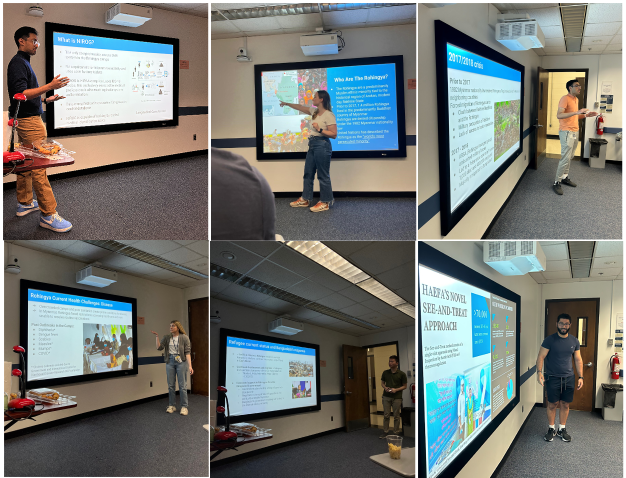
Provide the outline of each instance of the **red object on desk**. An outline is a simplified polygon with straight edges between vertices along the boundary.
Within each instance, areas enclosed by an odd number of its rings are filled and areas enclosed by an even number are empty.
[[[26,163],[17,167],[12,172],[13,166],[11,165],[4,165],[4,174],[11,172],[16,173],[41,169],[45,169],[55,167],[66,166],[74,164],[75,161],[73,157],[61,154],[60,153],[61,159],[53,160],[46,158],[38,158],[25,155]]]

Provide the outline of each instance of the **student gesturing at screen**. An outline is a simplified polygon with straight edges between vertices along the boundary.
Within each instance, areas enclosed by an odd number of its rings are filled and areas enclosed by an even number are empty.
[[[303,105],[281,102],[280,106],[288,106],[302,112],[311,114],[311,128],[308,133],[309,147],[306,157],[303,181],[303,195],[297,200],[290,203],[290,207],[308,207],[313,199],[313,186],[316,172],[320,186],[320,200],[314,207],[309,208],[313,212],[320,212],[329,210],[330,205],[334,202],[330,174],[330,165],[332,153],[330,138],[335,139],[337,135],[337,126],[335,117],[332,112],[330,95],[324,90],[318,90],[312,98],[313,107],[308,107]]]

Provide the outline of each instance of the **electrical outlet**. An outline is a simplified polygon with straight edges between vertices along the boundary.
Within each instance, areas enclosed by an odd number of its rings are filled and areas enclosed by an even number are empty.
[[[193,135],[193,139],[195,142],[196,138],[196,134]]]

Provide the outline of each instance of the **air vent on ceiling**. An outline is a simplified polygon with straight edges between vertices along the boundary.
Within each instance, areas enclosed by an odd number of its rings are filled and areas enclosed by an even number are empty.
[[[590,273],[595,243],[594,241],[569,241],[568,244],[569,252],[569,256],[571,260],[571,270],[573,278],[585,278],[590,277]]]
[[[583,39],[587,4],[560,4],[561,17],[567,52],[581,52],[582,37]]]

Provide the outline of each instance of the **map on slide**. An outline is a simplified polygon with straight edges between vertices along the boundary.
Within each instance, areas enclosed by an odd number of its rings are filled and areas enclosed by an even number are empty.
[[[511,100],[509,101],[496,102],[494,105],[494,161],[496,161],[514,145],[519,142],[520,114],[520,100]]]
[[[292,71],[276,72],[263,72],[262,81],[263,79],[263,116],[299,115],[298,111],[286,106],[280,108],[280,102],[293,103],[298,103],[298,74],[296,69]]]

